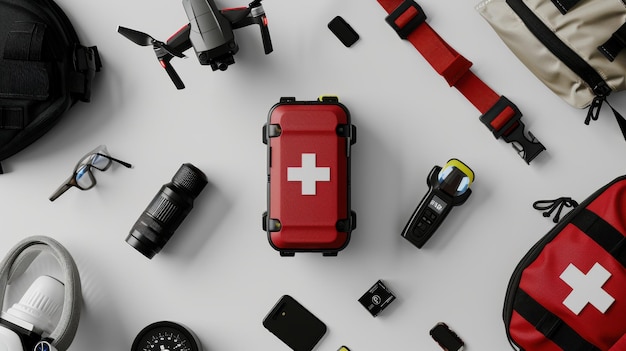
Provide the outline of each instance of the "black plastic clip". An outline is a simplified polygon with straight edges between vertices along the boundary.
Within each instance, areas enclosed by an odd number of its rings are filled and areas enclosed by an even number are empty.
[[[82,77],[83,86],[76,86],[75,90],[81,93],[80,100],[86,102],[90,102],[91,90],[91,84],[96,72],[99,72],[102,66],[99,54],[96,46],[90,47],[86,47],[79,45],[75,46],[73,59],[74,71]],[[80,77],[76,79],[80,79]]]
[[[397,7],[397,8],[386,17],[385,20],[397,33],[402,39],[406,39],[417,27],[426,21],[427,17],[422,8],[414,1],[410,0],[406,0]],[[405,21],[404,16],[410,17],[411,18]],[[412,9],[414,13],[406,12]],[[397,23],[400,19],[402,23]]]
[[[508,143],[511,143],[513,147],[528,165],[538,155],[546,149],[531,132],[527,132],[528,136],[525,135],[524,130],[525,126],[521,121],[522,114],[515,104],[502,95],[497,103],[488,111],[479,118],[492,132],[496,139],[501,138]],[[514,113],[504,124],[496,129],[492,124],[508,106]]]

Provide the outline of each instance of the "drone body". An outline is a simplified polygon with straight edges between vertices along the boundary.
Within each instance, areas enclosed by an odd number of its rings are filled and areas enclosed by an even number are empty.
[[[270,54],[273,50],[267,23],[267,19],[260,0],[255,0],[246,7],[223,9],[219,10],[213,0],[182,0],[183,6],[190,22],[173,35],[164,43],[153,38],[147,34],[124,27],[119,27],[118,32],[137,44],[143,46],[152,46],[158,59],[178,89],[186,87],[170,63],[172,57],[185,57],[184,52],[192,47],[201,65],[211,65],[212,70],[226,70],[230,64],[234,64],[234,55],[238,52],[239,48],[236,42],[233,30],[253,24],[257,24],[260,26],[265,54]]]

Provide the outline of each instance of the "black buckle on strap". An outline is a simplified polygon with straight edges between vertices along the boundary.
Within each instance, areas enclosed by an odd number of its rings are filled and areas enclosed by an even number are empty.
[[[89,102],[90,101],[92,81],[96,72],[99,72],[102,66],[97,47],[85,47],[77,44],[74,51],[73,63],[75,72],[79,73],[83,79],[83,84],[80,88],[82,89],[80,99],[85,102]]]
[[[529,164],[538,154],[542,152],[545,148],[529,130],[527,138],[524,132],[525,125],[521,122],[522,113],[515,104],[502,95],[497,103],[488,111],[480,117],[480,121],[484,123],[492,132],[496,139],[501,138],[508,143],[511,143],[513,147],[524,160]],[[514,111],[514,115],[501,127],[496,130],[491,124],[508,106]]]
[[[409,0],[405,0],[392,12],[384,19],[397,33],[402,39],[406,39],[417,27],[426,21],[427,17],[422,9],[415,1]],[[395,22],[403,15],[405,15],[407,10],[412,8],[416,10],[416,14],[404,25],[401,27]]]

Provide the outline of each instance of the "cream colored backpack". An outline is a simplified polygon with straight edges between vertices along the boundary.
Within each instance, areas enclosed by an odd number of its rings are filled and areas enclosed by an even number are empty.
[[[622,50],[626,45],[626,6],[622,0],[484,0],[475,8],[489,23],[514,54],[546,85],[555,93],[571,105],[578,108],[589,108],[585,124],[597,119],[602,105],[611,93],[626,89],[626,50]],[[623,133],[626,139],[626,120],[611,107]]]

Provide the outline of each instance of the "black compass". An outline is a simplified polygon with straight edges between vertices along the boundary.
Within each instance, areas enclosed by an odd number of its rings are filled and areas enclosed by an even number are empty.
[[[202,351],[202,347],[196,336],[191,330],[184,326],[170,321],[160,321],[149,325],[142,330],[136,337],[132,344],[131,351]]]

